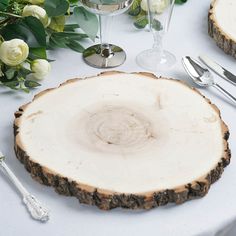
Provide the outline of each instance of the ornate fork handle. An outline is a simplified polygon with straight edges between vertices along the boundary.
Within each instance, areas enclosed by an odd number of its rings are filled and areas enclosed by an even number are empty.
[[[41,205],[41,203],[32,195],[27,191],[18,179],[14,174],[9,168],[4,161],[5,157],[4,156],[0,150],[0,165],[2,168],[4,172],[9,178],[22,195],[23,197],[23,201],[27,208],[33,219],[45,222],[49,220],[49,213],[48,209],[47,209]]]

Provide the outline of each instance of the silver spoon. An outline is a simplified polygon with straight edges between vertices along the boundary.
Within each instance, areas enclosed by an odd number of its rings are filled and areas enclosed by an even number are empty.
[[[45,222],[49,220],[49,213],[48,209],[43,206],[42,205],[34,196],[29,193],[18,179],[10,169],[4,161],[5,157],[0,150],[0,166],[4,172],[10,179],[12,182],[22,195],[23,197],[23,202],[26,206],[33,219],[38,220],[42,222]]]
[[[236,105],[236,98],[233,96],[219,85],[215,82],[213,77],[209,70],[205,68],[203,68],[199,62],[195,60],[188,56],[182,58],[182,63],[184,68],[188,74],[193,80],[195,83],[202,87],[208,87],[212,86],[222,93]]]

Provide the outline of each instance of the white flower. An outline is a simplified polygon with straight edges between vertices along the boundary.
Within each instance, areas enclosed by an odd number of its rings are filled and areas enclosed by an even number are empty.
[[[35,5],[39,4],[43,4],[45,0],[28,0],[26,1],[32,4],[37,4]]]
[[[167,8],[168,4],[168,0],[149,0],[150,5],[150,8],[151,12],[155,12],[159,14],[160,14]],[[148,11],[148,2],[147,2],[148,0],[142,0],[141,3],[141,7],[144,11]]]
[[[40,20],[44,26],[45,28],[50,24],[50,20],[51,21],[46,12],[42,7],[35,5],[26,5],[23,10],[22,15],[22,16],[26,17],[27,16],[33,16]]]
[[[11,66],[15,66],[20,64],[26,60],[28,56],[29,52],[29,48],[27,44],[22,40],[18,39],[11,39],[13,40],[3,42],[0,47],[0,57],[1,61],[7,65]]]
[[[41,59],[37,59],[33,61],[31,65],[31,69],[33,73],[33,77],[36,79],[41,80],[47,75],[48,75],[51,69],[51,65],[50,64],[47,60]]]

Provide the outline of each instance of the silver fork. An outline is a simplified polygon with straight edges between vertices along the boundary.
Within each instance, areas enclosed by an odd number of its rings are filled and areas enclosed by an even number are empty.
[[[48,209],[41,205],[41,204],[34,196],[29,193],[18,179],[10,169],[4,161],[5,160],[5,156],[3,155],[1,151],[0,152],[0,167],[2,167],[3,172],[8,176],[11,181],[19,191],[22,195],[23,199],[23,202],[26,206],[33,219],[38,220],[42,222],[45,222],[49,220],[49,213]]]

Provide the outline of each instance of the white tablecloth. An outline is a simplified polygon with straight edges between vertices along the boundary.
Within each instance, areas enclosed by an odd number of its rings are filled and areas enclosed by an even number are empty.
[[[95,207],[80,205],[76,198],[60,196],[51,188],[41,185],[33,180],[16,158],[13,149],[13,115],[20,105],[30,101],[34,94],[46,88],[58,86],[61,82],[74,77],[96,74],[100,71],[84,64],[80,54],[67,50],[60,50],[50,53],[50,59],[57,59],[52,64],[53,68],[50,76],[43,82],[43,86],[29,94],[17,93],[0,88],[0,147],[7,157],[6,161],[25,186],[51,209],[51,220],[45,224],[34,221],[30,218],[22,204],[17,192],[4,175],[0,172],[0,236],[29,235],[45,235],[68,236],[81,235],[85,236],[92,235],[114,235],[120,236],[137,235],[183,236],[198,235],[210,236],[217,235],[236,235],[231,229],[236,219],[236,162],[235,158],[236,148],[236,117],[235,108],[213,90],[201,90],[208,97],[221,109],[223,118],[229,126],[231,132],[230,143],[232,154],[231,164],[226,168],[221,179],[212,186],[207,196],[201,199],[188,202],[178,206],[172,205],[141,212],[116,209],[108,212],[100,211]],[[206,53],[210,56],[236,73],[235,60],[221,51],[207,34],[207,17],[210,0],[191,0],[186,4],[175,8],[170,31],[166,37],[164,45],[177,56],[178,64],[170,71],[163,73],[163,75],[184,80],[189,80],[181,65],[180,60],[183,55],[189,55],[196,57],[202,53]],[[135,63],[135,57],[141,50],[151,47],[152,37],[149,32],[136,30],[125,14],[114,19],[111,34],[111,41],[123,47],[127,53],[127,61],[117,70],[128,71],[142,71]],[[224,86],[236,96],[236,87],[216,77],[217,81]]]

